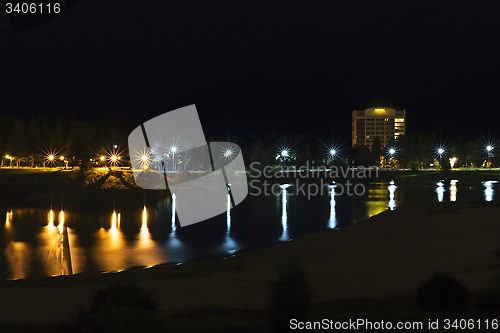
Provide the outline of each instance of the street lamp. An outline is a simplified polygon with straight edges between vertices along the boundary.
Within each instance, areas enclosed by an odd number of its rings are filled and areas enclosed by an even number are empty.
[[[176,145],[172,145],[169,149],[173,156],[173,162],[174,172],[176,172],[176,160],[175,156],[176,154],[179,150],[177,146]]]
[[[488,144],[486,147],[486,150],[488,159],[487,163],[487,167],[491,167],[489,166],[491,165],[490,158],[493,157],[494,148],[492,144]]]

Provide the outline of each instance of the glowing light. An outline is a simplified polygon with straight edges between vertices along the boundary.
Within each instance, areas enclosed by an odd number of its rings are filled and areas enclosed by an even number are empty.
[[[378,108],[373,111],[377,112],[385,112],[385,109],[381,108]]]
[[[441,182],[437,183],[438,187],[436,190],[439,202],[443,202],[445,189],[443,188],[444,184],[440,181]]]
[[[172,224],[172,233],[174,233],[176,229],[176,194],[174,193],[172,193],[172,216],[171,220]]]
[[[449,158],[450,164],[452,169],[454,167],[455,163],[457,160],[457,158],[455,157],[451,158]]]
[[[112,155],[111,157],[111,161],[116,162],[118,158],[116,155]]]
[[[11,211],[9,212],[7,212],[6,215],[5,228],[10,228],[13,212]]]
[[[100,156],[100,161],[104,161],[105,160],[105,156]]]
[[[5,158],[7,159],[11,159],[13,158],[9,155],[5,155]]]
[[[52,210],[51,209],[48,215],[49,222],[48,227],[50,229],[55,228],[54,223],[54,211]]]
[[[142,155],[141,158],[142,161],[145,162],[148,160],[148,156],[146,155]]]
[[[283,233],[281,239],[283,240],[288,239],[288,235],[287,216],[287,187],[289,186],[283,187],[284,185],[283,185],[279,187],[283,188],[282,189],[282,216],[281,220],[282,220]],[[285,185],[289,185],[290,184],[285,184]]]
[[[443,156],[446,152],[446,150],[444,146],[439,146],[436,148],[436,152],[435,154],[440,158],[444,157]]]
[[[60,156],[60,160],[64,160],[66,158],[64,156]]]
[[[281,156],[285,157],[289,155],[289,152],[286,150],[282,150],[281,152]]]
[[[143,209],[142,220],[142,224],[140,229],[139,238],[141,247],[146,248],[150,245],[150,239],[149,230],[147,224],[147,210],[145,205]]]
[[[483,184],[485,187],[484,194],[485,192],[485,199],[487,202],[491,202],[493,200],[493,196],[494,192],[493,185],[495,183],[497,183],[497,181],[487,181],[483,182]]]
[[[330,151],[330,155],[332,155],[332,156],[336,154],[336,150],[335,149],[331,149]]]
[[[490,152],[493,150],[493,146],[489,145],[486,147],[486,149],[489,153]]]
[[[232,156],[233,154],[233,152],[232,151],[228,149],[228,150],[225,151],[223,156],[227,158],[228,157]]]
[[[456,183],[457,185],[458,180],[451,180],[450,183],[450,201],[455,202],[457,199],[457,188]]]
[[[395,191],[397,187],[395,186],[393,181],[392,180],[388,188],[389,192],[389,202],[388,206],[392,212],[394,210],[396,206],[395,197]]]
[[[170,148],[170,150],[172,153],[176,153],[177,151],[177,147],[174,146]]]
[[[58,230],[60,234],[62,234],[64,230],[64,228],[65,216],[64,211],[61,210],[59,215],[59,219]]]
[[[49,155],[48,158],[50,161],[53,161],[55,157],[53,156],[55,155]]]
[[[331,189],[330,192],[330,212],[329,227],[332,229],[336,228],[337,224],[336,215],[336,210],[335,191],[335,185],[331,185],[327,186]]]
[[[108,232],[109,232],[109,248],[111,249],[115,249],[120,248],[121,244],[121,234],[119,229],[120,219],[120,214],[115,211],[113,211],[111,218],[111,227]]]
[[[231,226],[231,217],[230,213],[231,207],[231,201],[230,196],[231,195],[227,194],[227,213],[226,217],[227,227],[227,233],[229,233]]]

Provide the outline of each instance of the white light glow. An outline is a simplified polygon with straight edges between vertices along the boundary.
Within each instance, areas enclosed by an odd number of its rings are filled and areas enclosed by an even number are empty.
[[[438,187],[436,190],[438,199],[439,202],[443,202],[445,189],[443,188],[444,184],[442,182],[438,182],[440,183],[437,183]]]

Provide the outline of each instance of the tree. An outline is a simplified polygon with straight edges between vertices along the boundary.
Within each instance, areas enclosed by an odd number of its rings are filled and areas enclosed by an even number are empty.
[[[271,296],[269,300],[268,315],[275,332],[284,332],[289,330],[289,323],[292,318],[301,321],[308,321],[311,303],[313,295],[310,291],[309,285],[306,276],[306,272],[301,268],[297,262],[292,262],[280,267],[277,280],[271,281],[269,284],[271,291]]]
[[[70,153],[74,156],[75,160],[79,163],[81,170],[85,170],[89,168],[90,164],[90,158],[95,155],[96,149],[94,139],[95,130],[92,124],[82,121],[74,120],[70,126],[71,129],[68,136],[68,145]]]
[[[250,159],[250,166],[251,164],[254,169],[262,169],[267,166],[270,165],[270,154],[268,150],[264,145],[261,139],[259,138],[254,142]]]

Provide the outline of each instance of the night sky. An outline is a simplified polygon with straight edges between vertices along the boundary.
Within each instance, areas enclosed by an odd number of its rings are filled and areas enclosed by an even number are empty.
[[[245,135],[261,131],[274,131],[285,134],[300,132],[336,138],[350,145],[351,111],[377,106],[407,110],[407,131],[435,132],[446,137],[490,135],[500,134],[500,46],[499,1],[285,1],[253,0],[249,1],[83,0],[66,15],[40,26],[17,33],[12,33],[6,14],[0,14],[0,113],[15,113],[27,120],[35,114],[73,114],[84,120],[107,118],[123,122],[130,130],[152,117],[186,105],[196,104],[205,132]]]

